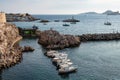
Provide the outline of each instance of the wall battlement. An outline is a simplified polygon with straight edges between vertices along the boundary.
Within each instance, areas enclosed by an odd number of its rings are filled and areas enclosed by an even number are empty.
[[[0,22],[6,22],[6,16],[4,12],[0,12]]]

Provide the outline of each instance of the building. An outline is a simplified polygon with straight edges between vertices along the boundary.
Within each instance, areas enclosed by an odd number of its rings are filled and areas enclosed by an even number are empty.
[[[0,12],[0,22],[6,22],[6,14],[4,12]]]

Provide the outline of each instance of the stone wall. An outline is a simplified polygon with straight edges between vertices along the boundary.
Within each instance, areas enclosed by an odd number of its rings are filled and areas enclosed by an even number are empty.
[[[0,22],[6,22],[6,16],[4,12],[0,12]]]

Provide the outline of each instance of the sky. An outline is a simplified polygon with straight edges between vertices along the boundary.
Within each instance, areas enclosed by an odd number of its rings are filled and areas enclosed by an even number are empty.
[[[0,0],[0,11],[2,11],[8,13],[23,13],[38,14],[77,14],[87,12],[91,12],[95,11],[96,12],[101,13],[107,10],[119,11],[120,9],[120,0]]]

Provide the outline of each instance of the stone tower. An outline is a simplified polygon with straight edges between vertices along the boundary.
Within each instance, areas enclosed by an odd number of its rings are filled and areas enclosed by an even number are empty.
[[[6,16],[4,12],[0,12],[0,22],[6,22]]]

